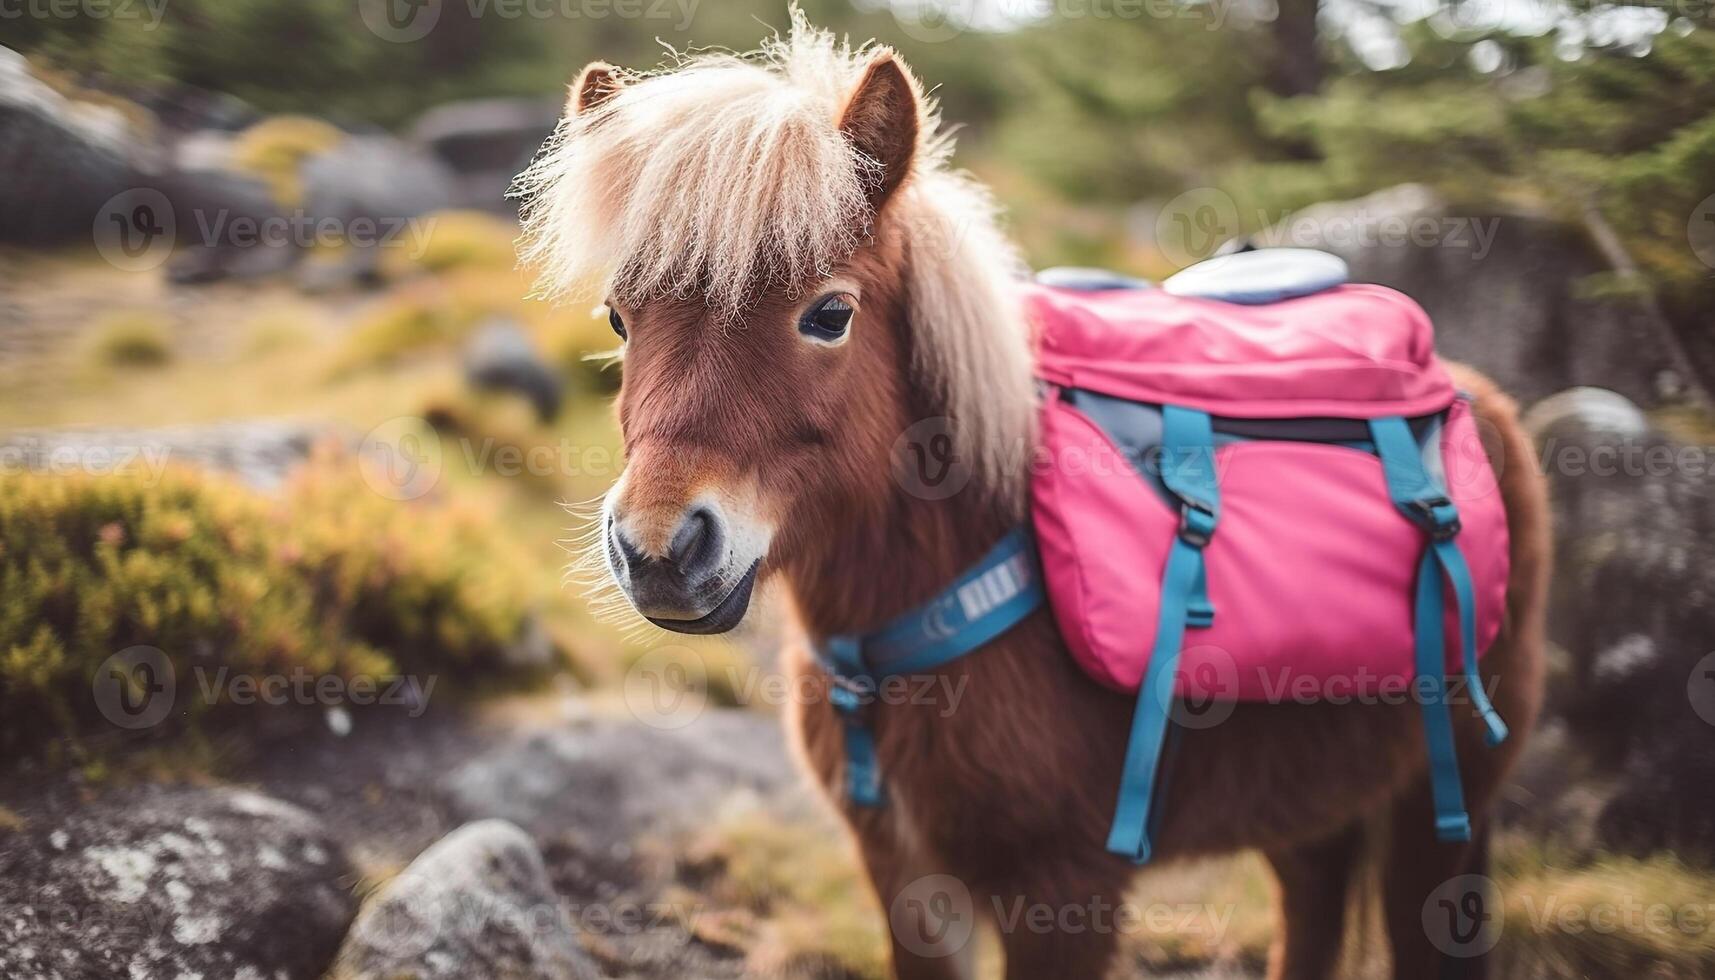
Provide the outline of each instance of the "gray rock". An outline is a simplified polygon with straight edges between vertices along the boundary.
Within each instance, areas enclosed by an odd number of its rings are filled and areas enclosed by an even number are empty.
[[[1592,758],[1596,774],[1616,778],[1618,787],[1596,820],[1596,839],[1608,847],[1636,853],[1669,846],[1691,859],[1715,862],[1715,765],[1705,748],[1715,727],[1715,676],[1704,677],[1715,625],[1715,447],[1681,445],[1613,394],[1586,390],[1561,394],[1528,413],[1553,497],[1557,550],[1550,608],[1550,636],[1567,654],[1564,674],[1552,689],[1551,712],[1564,718],[1580,749]]]
[[[477,390],[514,392],[529,400],[541,422],[550,423],[557,417],[563,397],[563,384],[560,377],[540,356],[534,344],[515,321],[497,318],[482,326],[469,343],[463,356],[467,382]]]
[[[304,185],[304,209],[311,217],[336,219],[349,223],[358,218],[385,221],[407,219],[451,206],[455,198],[452,171],[438,159],[410,143],[386,136],[351,136],[305,162],[299,171]]]
[[[567,910],[553,892],[542,857],[532,840],[519,828],[502,820],[486,820],[462,826],[434,844],[366,902],[341,950],[332,975],[342,978],[417,978],[421,980],[461,980],[477,977],[577,980],[599,976],[580,944]]]
[[[1569,389],[1549,397],[1531,406],[1521,419],[1525,427],[1538,440],[1554,437],[1558,432],[1581,433],[1604,433],[1619,437],[1636,437],[1646,435],[1651,427],[1648,417],[1639,407],[1622,395],[1607,389],[1587,386]]]
[[[1355,200],[1322,204],[1295,213],[1279,226],[1256,237],[1265,243],[1320,248],[1338,254],[1350,264],[1353,281],[1379,283],[1400,290],[1420,303],[1434,320],[1440,353],[1483,369],[1524,404],[1575,385],[1602,385],[1650,407],[1696,380],[1679,376],[1683,367],[1670,355],[1674,331],[1643,302],[1623,298],[1597,299],[1582,295],[1580,280],[1611,269],[1582,229],[1542,215],[1522,213],[1474,213],[1456,208],[1424,187],[1406,184]]]
[[[90,801],[71,799],[22,808],[25,830],[0,834],[0,977],[318,977],[326,970],[352,917],[351,870],[343,853],[310,814],[284,802],[244,790],[141,786],[112,790]]]
[[[414,220],[429,212],[452,207],[456,201],[456,184],[451,170],[435,156],[409,143],[384,135],[352,136],[304,163],[299,170],[304,187],[303,214],[312,224],[337,226],[349,248],[336,270],[345,281],[378,283],[380,248],[418,246],[428,229]],[[323,289],[331,283],[319,282],[312,285]]]
[[[113,108],[69,100],[33,76],[21,55],[0,46],[0,175],[0,240],[31,246],[89,240],[104,203],[132,186],[135,171],[127,148],[133,141],[124,118]]]
[[[555,128],[560,116],[561,102],[552,99],[498,98],[458,101],[437,106],[425,112],[411,128],[412,141],[429,149],[455,172],[455,206],[510,213],[517,209],[505,196],[514,176],[525,168]]]
[[[635,721],[588,717],[572,725],[514,738],[461,766],[446,776],[441,787],[455,813],[466,819],[497,816],[520,825],[538,839],[552,841],[571,831],[587,841],[627,846],[642,834],[682,829],[704,822],[722,799],[737,791],[772,796],[797,785],[778,720],[746,711],[710,709],[685,729],[654,728]]]

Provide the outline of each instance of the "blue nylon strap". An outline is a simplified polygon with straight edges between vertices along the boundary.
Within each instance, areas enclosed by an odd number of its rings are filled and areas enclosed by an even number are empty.
[[[874,735],[865,717],[875,694],[875,681],[863,664],[860,642],[851,637],[837,636],[824,641],[819,654],[831,675],[830,700],[843,721],[847,794],[852,801],[862,806],[882,805],[883,795],[874,746]]]
[[[1022,527],[1008,534],[940,595],[902,615],[862,639],[863,660],[879,675],[907,673],[939,666],[993,640],[1041,605],[1044,595],[1032,535]]]
[[[1150,825],[1154,789],[1174,694],[1177,663],[1187,619],[1188,601],[1203,560],[1201,549],[1180,538],[1175,538],[1163,576],[1156,634],[1145,676],[1140,687],[1125,758],[1116,808],[1106,850],[1129,858],[1138,864],[1146,863],[1151,857]]]
[[[1150,860],[1156,783],[1175,694],[1176,670],[1186,626],[1207,626],[1214,612],[1207,598],[1204,550],[1216,528],[1220,506],[1214,463],[1214,436],[1208,414],[1175,406],[1163,406],[1162,475],[1164,483],[1182,502],[1181,527],[1170,551],[1162,577],[1156,633],[1135,709],[1113,822],[1106,848],[1141,864]]]
[[[969,570],[934,599],[898,617],[868,636],[835,635],[816,645],[816,661],[831,676],[830,699],[844,723],[848,799],[858,806],[883,806],[885,797],[869,716],[880,678],[935,669],[994,640],[1035,611],[1045,599],[1032,536],[1026,527],[1009,533]]]
[[[1446,684],[1445,602],[1443,578],[1453,586],[1459,621],[1459,651],[1471,702],[1485,724],[1488,744],[1495,745],[1507,738],[1508,731],[1486,696],[1478,670],[1475,598],[1470,570],[1455,540],[1460,528],[1457,509],[1423,464],[1422,451],[1402,417],[1371,419],[1370,426],[1391,498],[1398,509],[1427,533],[1429,539],[1418,567],[1414,614],[1416,690],[1421,697],[1438,839],[1452,841],[1470,840],[1471,827],[1464,805]]]

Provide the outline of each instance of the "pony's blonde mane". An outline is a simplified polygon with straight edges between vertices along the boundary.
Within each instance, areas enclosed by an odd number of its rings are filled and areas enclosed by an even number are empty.
[[[518,180],[514,192],[525,199],[522,257],[541,271],[537,291],[548,298],[607,296],[626,304],[661,295],[702,296],[716,318],[735,317],[760,289],[786,287],[827,275],[874,231],[863,177],[877,164],[859,152],[837,129],[839,114],[877,50],[812,27],[795,8],[789,35],[771,38],[753,55],[711,53],[679,58],[665,70],[627,79],[607,100],[584,112],[569,109],[544,152]],[[904,228],[908,257],[905,283],[918,366],[990,487],[1021,503],[1024,454],[1029,450],[1034,408],[1026,329],[1010,283],[1024,268],[997,224],[997,209],[984,187],[948,166],[953,147],[932,101],[924,98],[913,170],[887,213]]]

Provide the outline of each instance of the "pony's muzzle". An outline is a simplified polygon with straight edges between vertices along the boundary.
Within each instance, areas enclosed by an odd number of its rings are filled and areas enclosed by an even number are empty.
[[[729,523],[714,501],[698,501],[682,514],[665,544],[652,552],[622,519],[609,518],[605,533],[609,564],[618,583],[639,612],[657,625],[683,633],[720,633],[733,628],[746,612],[756,572],[756,562],[737,569]]]

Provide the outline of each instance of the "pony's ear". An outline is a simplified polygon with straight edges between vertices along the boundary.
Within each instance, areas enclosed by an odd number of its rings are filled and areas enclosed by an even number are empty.
[[[585,67],[571,87],[571,107],[577,114],[585,113],[596,109],[619,91],[626,82],[620,69],[601,61],[595,61]]]
[[[872,59],[845,105],[839,123],[840,132],[876,166],[866,168],[863,177],[871,205],[878,211],[909,174],[917,146],[920,114],[918,87],[909,72],[890,49],[883,48]]]

